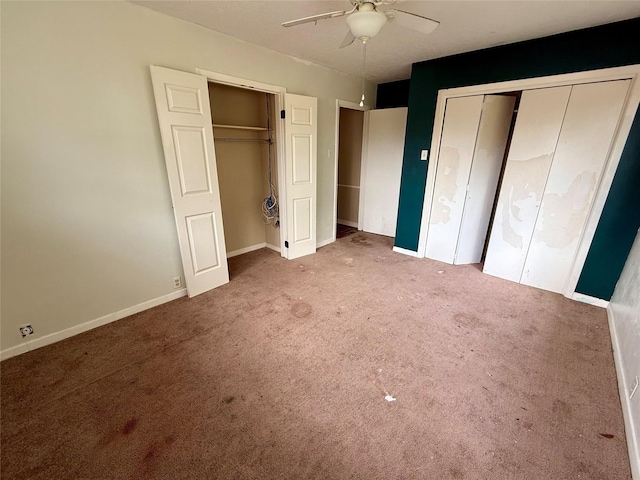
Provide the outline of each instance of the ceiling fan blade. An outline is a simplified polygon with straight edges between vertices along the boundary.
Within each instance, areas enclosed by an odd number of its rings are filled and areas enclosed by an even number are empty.
[[[355,37],[349,29],[348,31],[339,47],[340,49],[349,46],[355,41]]]
[[[434,31],[439,26],[440,22],[418,15],[400,10],[395,9],[385,12],[396,23],[401,26],[417,31],[424,34],[428,34]]]
[[[339,17],[351,12],[345,11],[335,11],[322,14],[315,15],[294,20],[285,22],[280,25],[284,27],[289,27],[298,25],[306,23],[314,22],[325,19]]]

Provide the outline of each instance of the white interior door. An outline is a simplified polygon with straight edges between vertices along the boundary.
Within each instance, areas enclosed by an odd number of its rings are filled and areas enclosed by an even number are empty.
[[[516,99],[514,96],[496,95],[486,95],[484,101],[467,189],[467,193],[454,262],[456,264],[473,264],[481,262],[501,170],[502,166]]]
[[[285,118],[286,160],[285,165],[286,193],[287,237],[285,244],[288,259],[293,259],[316,252],[316,231],[317,147],[317,98],[285,93]]]
[[[189,298],[229,282],[217,173],[207,81],[206,77],[154,66],[150,66],[151,74],[164,153],[173,205],[187,290]]]
[[[523,91],[496,208],[484,265],[483,272],[516,282],[520,280],[543,194],[555,151],[572,86],[549,88]]]
[[[432,205],[425,253],[426,257],[448,263],[453,265],[456,252],[456,246],[461,224],[468,183],[481,115],[484,95],[454,98],[447,100],[435,181]]]
[[[362,221],[362,229],[367,232],[394,237],[396,228],[406,126],[408,107],[394,108],[368,111],[364,115],[368,117],[368,128],[365,134],[365,145],[366,157],[363,162],[361,183]]]
[[[577,85],[573,87],[550,171],[532,239],[527,255],[520,283],[555,292],[562,293],[569,274],[593,199],[596,192],[630,84],[629,80]]]

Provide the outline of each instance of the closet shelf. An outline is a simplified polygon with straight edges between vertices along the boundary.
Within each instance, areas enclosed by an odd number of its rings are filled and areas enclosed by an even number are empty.
[[[217,128],[232,129],[244,130],[261,131],[267,131],[270,130],[266,127],[262,127],[244,126],[237,125],[217,124],[213,124],[213,127]]]
[[[248,139],[240,138],[230,138],[218,137],[214,137],[214,142],[233,142],[244,143],[242,142],[251,143],[268,143],[268,144],[272,143],[272,141],[268,139],[254,139],[246,138]]]

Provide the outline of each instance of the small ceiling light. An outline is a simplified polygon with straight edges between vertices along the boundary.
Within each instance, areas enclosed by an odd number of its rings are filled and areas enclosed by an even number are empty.
[[[387,16],[385,14],[375,11],[373,4],[367,2],[362,4],[357,12],[353,13],[346,18],[346,23],[354,37],[358,38],[365,41],[377,35],[387,20]]]

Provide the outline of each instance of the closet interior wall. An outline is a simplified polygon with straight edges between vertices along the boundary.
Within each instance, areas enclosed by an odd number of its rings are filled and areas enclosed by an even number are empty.
[[[271,180],[277,198],[277,163],[275,101],[275,96],[261,92],[209,82],[209,94],[213,124],[214,141],[226,244],[228,257],[265,247],[280,251],[280,228],[266,223],[262,210],[264,199],[270,194],[269,175],[269,148],[271,148]]]

